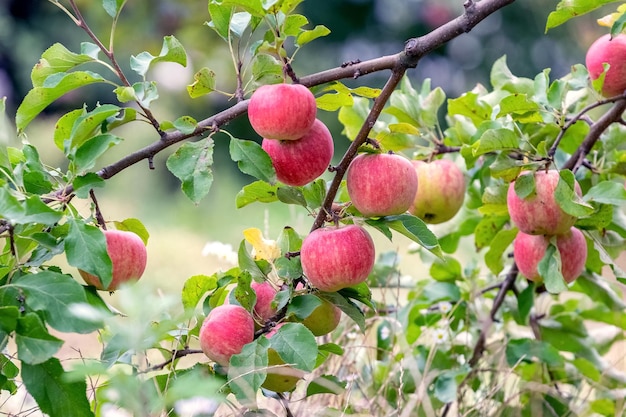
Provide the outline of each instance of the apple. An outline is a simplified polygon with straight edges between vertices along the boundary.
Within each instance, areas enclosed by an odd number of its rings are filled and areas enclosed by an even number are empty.
[[[312,332],[316,336],[325,335],[336,329],[341,319],[342,311],[336,306],[327,300],[320,298],[321,304],[313,310],[309,316],[302,320],[300,322]]]
[[[107,251],[112,263],[112,279],[107,288],[104,288],[99,277],[79,269],[79,273],[87,284],[95,287],[99,290],[116,291],[121,284],[131,281],[136,281],[140,279],[145,269],[147,261],[147,252],[145,244],[139,236],[133,232],[113,229],[103,231],[106,241]]]
[[[626,35],[620,34],[612,38],[609,34],[606,34],[596,40],[588,49],[586,56],[586,64],[591,80],[598,79],[604,71],[603,63],[608,63],[610,67],[606,72],[601,93],[606,97],[610,97],[622,94],[626,89]]]
[[[263,138],[262,147],[268,154],[276,171],[278,180],[288,185],[295,186],[302,186],[316,179],[326,171],[332,159],[334,150],[334,143],[330,132],[324,123],[315,118],[314,123],[307,133],[297,140],[280,140]]]
[[[264,138],[287,140],[296,140],[305,135],[312,126],[315,120],[317,111],[315,98],[308,88],[299,84],[273,84],[260,86],[252,95],[249,102],[248,111],[249,120],[255,132]]]
[[[512,222],[524,233],[534,235],[556,235],[566,233],[575,223],[576,217],[568,214],[561,208],[555,199],[554,193],[560,178],[558,171],[554,170],[547,171],[541,170],[534,173],[535,183],[535,192],[523,199],[518,196],[514,188],[515,181],[510,183],[507,194],[507,205]],[[579,184],[575,182],[575,191],[580,197],[582,193]]]
[[[254,291],[256,295],[256,302],[253,309],[254,317],[262,323],[264,323],[275,315],[278,311],[271,305],[277,293],[277,291],[272,284],[266,281],[264,282],[255,282],[257,281],[251,283],[251,287]]]
[[[398,154],[382,154],[362,154],[353,159],[346,174],[346,184],[348,193],[354,207],[365,217],[376,217],[394,215],[405,213],[409,208],[414,200],[418,187],[418,180],[416,171],[410,161]]]
[[[298,381],[304,377],[305,373],[304,371],[288,366],[279,366],[281,365],[285,365],[285,361],[281,358],[276,350],[272,348],[268,348],[268,367],[265,380],[261,386],[266,389],[276,392],[289,392],[294,390]],[[265,337],[271,340],[272,336],[277,333],[278,329],[285,324],[284,322],[279,324],[266,334]]]
[[[300,253],[302,267],[304,274],[312,285],[322,291],[333,292],[365,281],[372,269],[375,261],[375,249],[373,241],[369,233],[362,227],[354,224],[345,226],[334,226],[319,228],[310,233],[303,241]]]
[[[245,309],[239,305],[227,304],[223,304],[211,310],[204,320],[199,333],[200,346],[205,355],[212,360],[223,366],[227,366],[232,355],[240,353],[243,347],[254,340],[255,325],[252,315]]]
[[[419,185],[413,203],[409,209],[410,213],[431,224],[438,224],[452,219],[462,207],[465,195],[466,187],[464,174],[461,170],[453,161],[445,159],[439,159],[431,162],[417,161],[412,161],[416,171]]]
[[[542,277],[538,274],[538,264],[545,255],[551,236],[545,235],[532,235],[521,232],[519,232],[514,241],[513,247],[514,253],[514,259],[521,274],[532,281],[542,281]],[[561,256],[562,274],[566,282],[570,283],[576,279],[582,272],[584,268],[587,256],[587,246],[584,236],[580,230],[572,227],[569,231],[556,237],[556,244]]]

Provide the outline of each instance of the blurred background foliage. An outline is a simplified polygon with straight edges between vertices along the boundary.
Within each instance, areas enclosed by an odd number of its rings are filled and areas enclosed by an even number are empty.
[[[179,183],[165,168],[166,151],[155,159],[155,171],[148,170],[147,164],[138,164],[111,179],[104,190],[98,192],[105,217],[111,221],[135,216],[145,223],[153,235],[149,250],[153,251],[148,271],[177,288],[192,274],[211,273],[216,264],[200,257],[205,241],[219,240],[236,246],[242,237],[242,229],[261,226],[271,239],[277,237],[282,227],[288,224],[305,234],[312,222],[305,212],[281,205],[267,206],[268,210],[260,210],[258,205],[235,210],[235,195],[242,186],[252,180],[239,172],[229,157],[226,136],[216,135],[213,189],[206,200],[196,207],[179,192]],[[423,78],[431,78],[433,87],[441,86],[449,97],[456,97],[479,83],[489,84],[489,71],[494,61],[504,54],[513,73],[519,76],[533,77],[549,66],[553,79],[564,75],[572,64],[584,62],[584,51],[604,30],[591,18],[577,19],[544,35],[546,17],[558,2],[541,0],[520,0],[490,17],[469,33],[459,37],[423,59],[418,67],[408,73],[413,85],[420,85]],[[127,4],[118,24],[118,38],[131,41],[115,41],[115,53],[123,68],[129,70],[129,57],[144,51],[158,54],[164,35],[174,34],[186,48],[189,60],[187,68],[174,65],[157,65],[147,76],[159,83],[160,98],[152,108],[158,120],[173,120],[185,114],[200,120],[234,104],[224,96],[213,94],[197,99],[188,98],[185,86],[193,81],[193,73],[205,66],[216,72],[218,89],[233,92],[235,87],[233,66],[227,45],[204,23],[209,19],[206,0],[131,0]],[[316,41],[299,52],[294,67],[299,76],[338,66],[345,61],[364,60],[400,51],[408,38],[422,35],[463,13],[463,0],[309,0],[300,5],[300,12],[309,18],[311,25],[326,25],[332,34]],[[12,116],[23,97],[31,87],[30,72],[44,50],[57,41],[78,52],[81,42],[90,40],[61,10],[46,0],[0,0],[0,96],[8,96],[8,115]],[[85,87],[56,101],[27,131],[27,139],[39,148],[46,163],[53,166],[63,166],[63,156],[52,144],[53,125],[62,113],[87,105],[90,110],[97,103],[116,102],[109,85]],[[107,164],[159,138],[151,127],[138,128],[136,122],[122,134],[126,142],[112,150],[104,159]],[[97,0],[76,0],[86,20],[97,35],[107,43],[111,20]],[[337,158],[347,146],[335,113],[319,113],[334,134]],[[245,117],[234,121],[226,127],[235,137],[258,140]],[[379,73],[345,83],[380,87],[388,74]]]

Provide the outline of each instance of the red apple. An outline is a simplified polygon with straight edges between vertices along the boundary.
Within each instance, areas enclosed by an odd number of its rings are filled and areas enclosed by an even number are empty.
[[[518,196],[514,189],[514,182],[510,183],[507,195],[507,203],[510,216],[512,221],[523,233],[535,235],[556,235],[566,233],[574,224],[577,218],[564,212],[555,199],[554,193],[560,178],[558,171],[554,170],[546,171],[541,170],[535,173],[535,193],[523,199]],[[582,194],[579,184],[575,182],[575,190],[578,195]]]
[[[419,186],[412,205],[409,209],[410,213],[418,217],[427,223],[438,224],[449,220],[454,217],[463,205],[466,188],[464,174],[452,160],[440,159],[429,163],[422,161],[412,161],[417,174]]]
[[[261,323],[265,323],[269,319],[275,315],[277,311],[272,305],[272,303],[277,293],[277,291],[271,283],[267,282],[251,282],[251,288],[255,291],[256,297],[256,302],[253,311],[255,318],[259,320]]]
[[[262,383],[262,387],[271,391],[278,392],[289,392],[294,390],[298,381],[304,377],[305,373],[304,371],[285,365],[285,361],[281,358],[276,350],[272,348],[268,348],[268,367],[265,381]],[[264,336],[271,339],[274,334],[276,334],[279,328],[287,323],[280,323]]]
[[[407,211],[414,200],[418,187],[418,180],[416,171],[410,161],[398,154],[360,154],[350,164],[346,178],[347,190],[353,205],[364,217],[377,217],[401,214]]]
[[[240,353],[244,346],[254,340],[254,334],[255,330],[253,317],[247,310],[240,306],[229,304],[224,304],[212,309],[204,320],[199,333],[200,347],[207,357],[223,366],[227,366],[232,355]]]
[[[323,122],[315,119],[314,123],[309,131],[303,136],[297,140],[289,140],[263,139],[262,147],[268,154],[276,171],[278,180],[288,185],[295,186],[302,186],[316,179],[326,171],[331,161],[334,150],[334,143],[330,132]]]
[[[325,335],[336,329],[341,319],[342,311],[336,306],[327,300],[321,299],[321,304],[312,311],[310,315],[300,322],[306,327],[316,336]]]
[[[106,239],[107,251],[112,263],[112,279],[108,287],[104,288],[99,277],[81,270],[78,271],[86,283],[95,287],[99,290],[116,291],[121,284],[131,281],[136,281],[140,279],[145,269],[147,261],[147,253],[145,244],[139,236],[133,232],[111,229],[103,231]]]
[[[314,95],[305,86],[298,84],[275,84],[260,86],[251,96],[248,109],[248,116],[253,129],[264,138],[287,140],[293,140],[298,139],[305,135],[312,126],[316,117],[317,108]]]
[[[595,41],[589,48],[586,55],[586,65],[592,80],[598,79],[604,71],[603,63],[608,63],[610,67],[606,72],[602,89],[602,94],[606,97],[610,97],[622,94],[626,89],[626,35],[620,34],[612,38],[608,33]]]
[[[542,277],[538,274],[538,264],[544,256],[550,240],[550,236],[542,235],[531,235],[519,232],[514,241],[514,258],[520,273],[530,280],[535,281],[542,281]],[[569,231],[564,234],[556,236],[556,245],[560,252],[562,268],[561,272],[566,282],[570,283],[576,279],[582,272],[584,268],[587,256],[587,246],[584,236],[580,230],[573,227]]]
[[[300,254],[303,273],[312,285],[322,291],[332,292],[364,282],[372,269],[375,261],[375,248],[372,238],[363,227],[356,225],[348,225],[319,228],[310,233],[303,241]]]

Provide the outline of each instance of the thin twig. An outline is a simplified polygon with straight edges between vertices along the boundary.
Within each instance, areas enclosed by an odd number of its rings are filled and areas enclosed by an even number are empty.
[[[196,354],[203,353],[203,351],[199,349],[191,349],[188,348],[180,350],[172,350],[172,356],[164,362],[154,365],[143,372],[145,373],[154,371],[161,370],[171,363],[175,360],[188,355],[192,354]]]

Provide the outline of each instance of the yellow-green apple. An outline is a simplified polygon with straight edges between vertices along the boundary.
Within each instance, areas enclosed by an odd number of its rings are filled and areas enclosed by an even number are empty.
[[[248,111],[249,120],[254,130],[264,138],[288,140],[295,140],[303,137],[312,126],[316,117],[316,103],[314,95],[305,86],[298,84],[273,84],[259,87],[252,95],[249,102]]]
[[[543,281],[538,271],[538,265],[544,256],[550,240],[552,236],[544,235],[532,235],[519,232],[514,241],[513,247],[514,253],[514,259],[521,274],[532,281]],[[573,227],[564,234],[556,236],[556,245],[559,251],[561,259],[561,272],[566,282],[570,283],[576,279],[582,272],[584,268],[587,256],[587,247],[585,239],[581,231]]]
[[[346,174],[346,184],[348,193],[354,207],[366,217],[375,217],[401,214],[407,211],[414,200],[418,187],[418,180],[416,171],[409,160],[398,154],[381,153],[379,154],[362,154],[353,159]]]
[[[304,371],[288,366],[275,349],[269,347],[268,352],[268,367],[265,381],[262,383],[262,387],[271,391],[278,392],[288,392],[294,390],[298,381],[304,377],[305,373]],[[264,336],[271,340],[272,336],[276,334],[279,328],[286,324],[284,322],[279,324]]]
[[[427,223],[438,224],[452,219],[462,207],[465,195],[466,187],[464,175],[460,169],[453,161],[445,159],[439,159],[431,162],[417,161],[412,161],[416,171],[419,185],[413,203],[409,209],[410,213],[418,217]]]
[[[599,78],[604,71],[604,63],[610,64],[605,74],[603,86],[601,92],[605,97],[609,97],[622,94],[626,89],[626,35],[622,34],[612,37],[608,34],[606,34],[596,40],[588,49],[586,56],[586,65],[590,76],[592,80]]]
[[[312,285],[322,291],[332,292],[361,283],[366,280],[373,267],[375,260],[375,249],[373,241],[369,233],[362,227],[354,224],[345,226],[330,226],[317,229],[310,233],[303,241],[300,252],[301,262],[304,274]]]
[[[515,181],[510,183],[507,194],[507,206],[512,221],[523,233],[535,235],[556,235],[566,233],[575,223],[576,217],[565,212],[555,200],[555,191],[560,178],[558,171],[554,170],[545,171],[541,170],[534,174],[535,192],[525,198],[519,197],[514,189]],[[578,195],[582,195],[579,184],[575,182],[575,191]],[[526,171],[521,174],[528,174]]]
[[[332,159],[334,148],[333,140],[330,132],[323,122],[315,118],[314,124],[302,137],[296,140],[289,140],[263,139],[262,147],[268,154],[276,171],[278,180],[288,185],[295,186],[302,186],[316,179],[326,171]]]
[[[277,293],[277,291],[272,284],[266,281],[262,282],[255,282],[257,281],[251,283],[251,287],[256,295],[256,302],[253,309],[254,318],[263,324],[277,313],[277,310],[271,305]]]
[[[227,366],[232,355],[240,353],[244,346],[253,341],[255,329],[254,320],[251,314],[245,309],[239,305],[225,304],[214,308],[209,313],[204,320],[199,333],[200,346],[205,355],[212,360],[223,366]]]
[[[307,328],[316,336],[321,336],[329,333],[337,327],[341,319],[342,311],[336,306],[327,300],[320,298],[321,304],[317,307],[304,319],[300,321]]]
[[[145,244],[139,236],[133,232],[113,229],[103,230],[106,241],[107,252],[112,262],[112,280],[108,286],[104,288],[99,277],[81,270],[78,271],[86,283],[95,287],[99,290],[115,291],[122,284],[131,281],[135,281],[140,279],[145,269],[147,261],[147,252]]]

